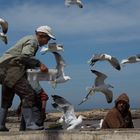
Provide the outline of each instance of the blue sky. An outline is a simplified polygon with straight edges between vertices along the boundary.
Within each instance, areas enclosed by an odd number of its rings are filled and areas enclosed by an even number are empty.
[[[107,104],[104,95],[100,93],[97,93],[93,96],[87,102],[80,106],[77,105],[86,94],[85,88],[92,85],[95,77],[90,71],[90,66],[86,63],[94,53],[106,53],[116,57],[120,62],[123,58],[140,53],[140,1],[138,0],[82,0],[84,6],[83,10],[74,5],[68,8],[64,4],[64,0],[26,0],[22,1],[16,0],[0,0],[0,17],[8,21],[9,25],[8,36],[8,45],[6,45],[2,42],[0,42],[0,55],[6,50],[13,45],[22,37],[29,34],[33,34],[36,28],[41,25],[47,25],[51,26],[56,37],[56,42],[64,45],[64,52],[61,53],[65,60],[67,65],[65,69],[65,74],[70,76],[72,79],[66,83],[57,86],[56,90],[53,90],[47,82],[41,82],[43,87],[49,95],[53,94],[57,94],[66,98],[72,103],[73,103],[76,109],[105,108],[111,108],[114,104],[114,100],[119,94],[123,92],[127,93],[130,98],[131,107],[135,108],[139,108],[140,104],[139,102],[140,94],[139,95],[140,88],[139,84],[140,80],[140,63],[134,64],[128,64],[119,71],[115,70],[108,62],[102,62],[96,63],[95,69],[100,71],[108,75],[106,82],[112,84],[114,87],[113,91],[114,99],[111,104]],[[38,51],[37,57],[50,68],[55,67],[55,62],[51,52],[43,56]],[[19,101],[18,97],[16,97],[12,105],[15,107]],[[47,109],[51,109],[51,98],[49,99]]]

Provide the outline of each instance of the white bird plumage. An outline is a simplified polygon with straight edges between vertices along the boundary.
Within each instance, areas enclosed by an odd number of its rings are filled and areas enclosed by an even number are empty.
[[[8,22],[5,20],[1,18],[0,19],[0,25],[2,29],[2,31],[5,35],[7,33],[8,29]]]
[[[66,76],[64,72],[64,69],[65,65],[66,65],[64,60],[61,55],[57,52],[53,52],[54,56],[55,56],[56,62],[57,63],[56,68],[58,71],[54,78],[53,77],[52,81],[49,82],[53,85],[54,89],[58,83],[63,83],[71,79],[70,76]]]
[[[114,57],[110,55],[102,53],[100,54],[94,54],[88,62],[88,64],[89,62],[92,67],[97,61],[104,61],[105,60],[109,62],[115,69],[120,70],[121,69],[119,61]]]
[[[82,123],[82,119],[86,117],[83,117],[85,116],[79,115],[77,118],[75,114],[73,105],[68,101],[64,98],[60,96],[56,95],[52,95],[52,100],[53,98],[54,103],[52,103],[52,106],[58,110],[64,113],[63,114],[60,118],[61,122],[62,122],[63,119],[64,121],[68,127],[67,126],[67,130],[69,130],[74,129],[74,128]]]
[[[140,54],[136,54],[138,55],[131,56],[126,59],[123,59],[121,62],[121,64],[125,64],[129,63],[133,64],[132,63],[140,62]]]
[[[78,5],[80,7],[78,8],[83,8],[83,4],[82,4],[81,0],[65,0],[65,5],[68,7],[70,7],[70,5]]]
[[[109,84],[105,84],[104,81],[107,77],[106,75],[100,72],[95,70],[92,70],[90,71],[96,75],[96,80],[95,78],[94,84],[93,86],[88,88],[88,93],[85,98],[80,102],[82,103],[79,103],[79,105],[83,103],[88,100],[89,96],[96,92],[100,92],[104,94],[108,103],[111,103],[113,98],[113,94],[111,90],[108,88],[113,88],[113,86]]]
[[[39,51],[43,54],[44,54],[50,51],[51,52],[53,52],[64,51],[63,45],[62,44],[58,44],[54,42],[53,43],[49,43],[48,46],[49,47],[41,47],[43,48]]]

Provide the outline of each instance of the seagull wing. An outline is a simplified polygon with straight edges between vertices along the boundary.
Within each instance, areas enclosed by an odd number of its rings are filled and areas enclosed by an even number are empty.
[[[95,86],[105,85],[104,84],[104,80],[108,77],[106,75],[100,72],[95,70],[91,70],[91,72],[95,74],[97,76],[95,80]]]
[[[83,5],[81,1],[79,0],[77,0],[77,6],[78,4],[79,8],[83,8]]]
[[[93,66],[96,62],[100,60],[102,54],[94,54],[90,59],[88,62],[90,65],[91,66]]]
[[[54,108],[59,108],[58,109],[64,113],[64,115],[66,123],[70,123],[72,120],[76,119],[75,113],[74,112],[74,108],[72,104],[64,98],[60,96],[56,95],[52,95],[53,101],[55,102],[55,106],[57,106]],[[54,104],[53,106],[54,107]]]
[[[114,57],[111,57],[111,59],[108,59],[108,60],[113,67],[118,70],[120,70],[121,69],[119,61]]]
[[[61,55],[57,52],[53,52],[54,56],[55,56],[56,62],[57,63],[56,68],[58,71],[56,78],[62,75],[63,73],[64,75],[64,70],[65,62]]]
[[[2,40],[6,45],[8,42],[7,35],[3,34],[5,33],[0,33],[0,40]]]
[[[54,52],[58,51],[57,50],[57,45],[54,41],[54,43],[49,43],[48,46],[49,51]]]
[[[6,34],[8,30],[8,22],[5,20],[1,18],[0,19],[0,24],[2,28],[3,33]]]
[[[105,96],[108,103],[111,103],[113,98],[113,94],[112,91],[107,88],[108,89],[103,90],[102,92]]]
[[[42,55],[46,53],[48,50],[48,48],[43,46],[40,51]]]
[[[123,64],[130,63],[135,63],[136,61],[136,56],[131,56],[126,59],[124,59],[120,62]]]
[[[140,59],[140,54],[137,54],[136,57]]]

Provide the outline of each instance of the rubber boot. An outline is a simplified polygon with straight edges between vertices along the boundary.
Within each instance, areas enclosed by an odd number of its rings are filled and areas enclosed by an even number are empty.
[[[9,131],[8,127],[7,129],[5,125],[6,121],[6,120],[8,109],[0,108],[0,131]]]
[[[43,128],[43,123],[44,123],[41,112],[37,107],[33,107],[33,117],[34,121],[38,126],[42,126]]]
[[[22,110],[23,116],[25,120],[26,126],[26,130],[41,130],[45,128],[41,126],[39,126],[37,125],[34,120],[33,116],[33,112],[32,108],[23,108]]]

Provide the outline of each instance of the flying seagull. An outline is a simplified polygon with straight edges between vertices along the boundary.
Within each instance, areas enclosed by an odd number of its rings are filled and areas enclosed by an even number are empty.
[[[83,5],[81,1],[79,0],[65,0],[65,5],[68,7],[70,7],[70,5],[78,5],[80,7],[78,8],[83,8]]]
[[[126,59],[123,59],[121,62],[121,64],[132,63],[140,62],[140,54],[136,54],[138,55],[131,56]]]
[[[53,88],[56,88],[56,85],[60,83],[63,83],[71,79],[70,77],[65,75],[64,70],[65,64],[64,60],[60,54],[56,52],[51,52],[54,54],[56,62],[57,63],[56,68],[53,69],[49,69],[47,73],[45,72],[41,72],[40,69],[28,69],[27,71],[28,75],[28,79],[31,80],[46,81],[47,81],[51,84]]]
[[[81,115],[77,117],[76,116],[75,114],[73,105],[68,101],[64,98],[60,96],[56,95],[52,95],[52,100],[53,98],[54,103],[52,103],[52,106],[58,110],[64,113],[63,114],[61,117],[61,122],[64,121],[68,127],[67,126],[67,130],[69,130],[74,129],[74,128],[82,123],[82,119],[85,118],[85,117]]]
[[[39,51],[43,54],[44,54],[49,51],[52,52],[64,51],[63,45],[62,44],[58,44],[54,42],[53,43],[49,43],[48,46],[49,47],[41,47],[43,48]]]
[[[118,60],[114,57],[110,55],[106,54],[94,54],[90,60],[89,59],[88,64],[89,62],[92,67],[97,61],[104,61],[105,60],[109,62],[115,69],[120,70],[121,68]]]
[[[58,82],[59,83],[63,83],[71,79],[70,77],[65,75],[64,70],[65,65],[66,65],[64,60],[61,55],[57,52],[53,52],[53,53],[55,57],[56,63],[57,63],[56,68],[58,72],[56,73],[55,77],[53,77],[52,81],[49,82],[53,85],[54,89],[55,88]]]
[[[0,33],[0,40],[2,40],[6,45],[8,42],[7,35],[3,33]]]
[[[88,88],[88,93],[85,98],[81,101],[82,102],[78,104],[80,105],[86,101],[88,100],[89,96],[95,93],[96,92],[100,92],[104,94],[108,103],[111,103],[113,98],[113,94],[111,90],[108,88],[113,88],[113,86],[109,84],[105,84],[104,81],[107,77],[106,75],[100,72],[95,70],[92,70],[90,71],[96,75],[96,78],[93,86]]]
[[[8,22],[5,20],[1,18],[0,19],[0,25],[2,29],[2,31],[5,35],[7,33],[8,29]]]

